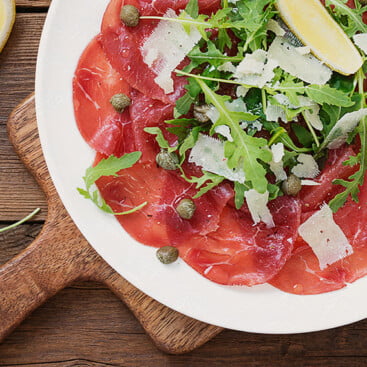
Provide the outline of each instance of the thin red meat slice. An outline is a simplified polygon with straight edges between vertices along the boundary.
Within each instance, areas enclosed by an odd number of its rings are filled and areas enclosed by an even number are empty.
[[[367,213],[365,205],[367,201],[367,184],[362,187],[359,197],[359,203],[349,200],[344,207],[340,209],[334,216],[335,222],[339,225],[353,247],[354,253],[347,257],[329,266],[323,270],[320,269],[318,260],[309,246],[300,238],[297,239],[297,249],[282,269],[269,283],[286,292],[303,295],[308,294],[318,294],[333,291],[342,288],[367,274],[367,231],[366,227]]]
[[[177,76],[172,72],[172,78],[174,81],[174,92],[168,95],[163,90],[154,80],[157,76],[144,62],[140,49],[158,23],[158,21],[146,20],[141,20],[137,27],[125,27],[120,20],[120,13],[122,5],[130,4],[136,6],[140,11],[141,15],[162,15],[169,7],[176,11],[185,7],[188,1],[165,1],[121,0],[112,0],[105,13],[102,25],[102,32],[103,36],[102,41],[104,50],[114,68],[120,72],[132,87],[146,95],[166,103],[174,104],[177,99],[185,92],[184,87],[187,83],[185,78]],[[211,12],[220,6],[220,1],[210,1],[206,0],[199,3],[203,10]],[[187,64],[186,60],[178,67],[181,68]]]
[[[298,200],[288,197],[281,197],[269,203],[276,227],[268,228],[262,223],[255,226],[249,212],[244,210],[239,211],[231,206],[226,206],[221,217],[218,230],[206,236],[197,236],[184,246],[180,247],[180,254],[188,264],[205,277],[217,283],[225,285],[242,285],[251,286],[264,283],[277,274],[291,254],[298,227],[300,222],[300,205]]]
[[[346,179],[352,175],[357,169],[357,167],[347,166],[343,164],[351,156],[355,156],[354,150],[350,146],[346,147],[343,147],[339,149],[329,151],[329,156],[324,169],[317,179],[314,180],[321,184],[317,186],[304,186],[300,193],[300,198],[302,202],[302,211],[304,212],[313,211],[319,208],[319,206],[326,202],[327,203],[337,194],[345,190],[342,186],[332,184],[333,180],[338,179]]]
[[[159,148],[155,140],[155,136],[144,131],[144,128],[149,127],[160,127],[165,132],[167,140],[172,144],[176,143],[177,138],[175,135],[166,133],[167,124],[163,122],[173,118],[173,107],[171,104],[167,104],[144,95],[137,91],[132,91],[132,104],[130,107],[130,114],[132,122],[131,127],[132,131],[131,133],[134,143],[134,150],[143,152],[141,160],[144,162],[154,162],[157,154],[159,152]]]
[[[113,154],[119,156],[122,152],[122,137],[123,123],[129,118],[128,111],[121,114],[116,112],[109,101],[112,96],[118,93],[122,93],[129,94],[130,89],[127,83],[122,79],[121,75],[114,70],[106,58],[101,46],[100,37],[97,37],[92,40],[83,53],[78,64],[73,81],[73,94],[74,108],[77,125],[82,136],[92,148],[101,153],[109,155]]]
[[[217,229],[221,213],[226,204],[233,196],[233,191],[228,185],[223,185],[200,199],[194,200],[197,208],[193,219],[187,220],[181,219],[175,209],[179,201],[184,198],[193,196],[195,191],[191,185],[179,177],[178,173],[165,171],[153,164],[139,162],[131,168],[121,171],[118,177],[103,177],[96,183],[102,196],[115,212],[119,212],[131,209],[146,201],[149,204],[137,212],[126,216],[117,216],[118,220],[129,234],[138,241],[150,246],[159,247],[166,245],[179,246],[182,242],[187,241],[195,234],[206,234]],[[99,156],[97,161],[103,157]]]

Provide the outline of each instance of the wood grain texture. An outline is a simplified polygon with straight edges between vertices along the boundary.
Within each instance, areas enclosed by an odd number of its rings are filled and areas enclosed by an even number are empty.
[[[0,193],[5,193],[0,196],[0,221],[14,221],[23,217],[38,207],[42,207],[42,212],[34,219],[39,220],[46,219],[47,207],[44,194],[16,155],[7,135],[5,126],[8,116],[20,101],[34,91],[34,76],[38,46],[42,28],[45,18],[45,14],[41,13],[33,14],[17,14],[15,25],[7,45],[0,55],[0,84],[7,87],[0,88],[0,152],[1,172],[7,172],[0,175]]]
[[[24,7],[33,9],[36,8],[44,8],[48,7],[51,3],[51,0],[16,0],[16,3],[17,7]]]
[[[200,346],[219,333],[222,329],[199,322],[171,310],[142,293],[121,277],[100,258],[83,237],[68,215],[61,202],[51,181],[42,153],[37,131],[33,94],[16,108],[9,118],[8,125],[9,136],[20,158],[34,176],[46,195],[48,206],[48,215],[44,226],[38,237],[21,253],[0,268],[0,340],[6,336],[33,311],[56,293],[77,280],[96,280],[104,283],[127,304],[139,320],[144,328],[160,349],[175,354],[188,352]]]

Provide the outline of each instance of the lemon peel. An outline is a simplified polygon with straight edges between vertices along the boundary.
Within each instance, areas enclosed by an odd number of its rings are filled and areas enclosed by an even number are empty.
[[[9,37],[15,21],[16,9],[16,4],[15,0],[0,0],[0,53],[5,45]]]
[[[333,70],[345,75],[350,75],[356,73],[363,63],[363,59],[355,46],[342,29],[330,15],[319,0],[278,0],[277,5],[280,15],[290,29],[302,42],[306,46],[310,47],[311,52],[321,61]]]

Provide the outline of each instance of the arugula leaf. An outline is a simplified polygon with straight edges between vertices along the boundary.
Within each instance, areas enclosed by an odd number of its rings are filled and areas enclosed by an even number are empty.
[[[181,166],[186,157],[186,153],[189,149],[193,148],[198,139],[199,133],[204,130],[201,126],[197,126],[192,129],[188,134],[185,139],[180,146],[179,150],[179,154],[181,158],[180,163]]]
[[[292,125],[292,129],[296,135],[298,140],[302,145],[307,147],[312,145],[312,144],[314,140],[312,134],[304,127],[300,125],[293,123]]]
[[[174,111],[174,117],[177,118],[188,113],[191,107],[193,102],[194,102],[194,98],[187,92],[182,97],[177,100],[176,105]]]
[[[216,68],[226,62],[239,62],[244,58],[240,55],[236,56],[228,56],[223,54],[216,46],[213,42],[207,40],[207,50],[202,52],[200,45],[196,45],[190,52],[188,55],[191,61],[190,67],[184,69],[186,71],[190,71],[204,63],[208,63]]]
[[[160,148],[166,149],[169,152],[175,152],[173,151],[177,150],[177,146],[175,146],[171,147],[167,140],[165,138],[162,131],[159,127],[146,127],[148,128],[144,128],[144,131],[150,134],[155,135],[156,135],[156,140]]]
[[[191,16],[193,18],[197,18],[199,14],[199,9],[198,0],[189,0],[189,1],[185,9],[185,12]]]
[[[363,13],[367,11],[367,7],[365,6],[361,7],[359,1],[353,1],[357,8],[353,9],[347,5],[347,0],[326,0],[325,4],[329,9],[330,13],[334,16],[345,32],[349,37],[354,36],[358,31],[363,33],[367,32],[367,25],[363,21],[362,17]]]
[[[101,176],[113,176],[117,177],[120,170],[132,167],[141,157],[141,152],[134,152],[125,155],[119,158],[112,155],[106,159],[102,159],[96,166],[87,168],[85,176],[84,175],[83,179],[86,185],[87,191]]]
[[[329,203],[330,208],[335,212],[345,204],[349,196],[356,202],[358,202],[358,195],[360,190],[360,186],[364,184],[367,167],[367,119],[365,116],[360,122],[357,128],[361,143],[361,148],[359,153],[356,158],[351,157],[344,164],[353,166],[359,163],[359,170],[348,178],[350,181],[338,179],[332,183],[345,187],[344,191],[336,195]],[[359,94],[362,96],[360,108],[365,108],[366,106],[364,87],[365,74],[361,68],[356,75],[356,79],[358,83]]]
[[[205,171],[203,171],[203,175],[201,177],[197,177],[193,176],[190,178],[184,177],[188,182],[196,184],[196,189],[200,189],[197,194],[196,193],[194,197],[193,195],[193,199],[199,198],[200,197],[223,182],[225,178],[216,174]]]
[[[235,205],[237,210],[238,210],[243,206],[245,199],[245,192],[249,190],[251,188],[244,184],[239,183],[238,181],[234,182],[235,198]]]
[[[106,159],[102,159],[96,166],[88,168],[84,177],[83,178],[86,188],[87,189],[77,188],[77,190],[84,198],[92,200],[98,208],[107,213],[117,215],[123,215],[130,214],[138,210],[147,205],[147,201],[138,206],[127,211],[115,213],[112,209],[100,195],[98,190],[91,191],[92,185],[100,178],[104,176],[118,176],[118,172],[124,169],[132,167],[141,157],[141,152],[133,152],[125,155],[119,158],[112,155]]]
[[[262,45],[266,45],[267,37],[266,25],[271,18],[275,16],[276,12],[272,6],[275,2],[275,0],[249,0],[245,1],[241,1],[237,3],[238,11],[241,18],[237,22],[233,22],[233,28],[241,30],[241,29],[245,30],[237,33],[240,39],[245,39],[244,50],[246,52],[248,47],[252,52],[262,47]]]
[[[267,185],[266,170],[260,162],[268,163],[272,160],[272,156],[271,152],[263,148],[267,146],[267,140],[262,138],[258,138],[247,135],[245,131],[240,126],[240,121],[254,121],[259,117],[248,113],[228,111],[225,103],[229,98],[217,94],[210,89],[204,81],[196,79],[202,89],[206,98],[207,103],[213,104],[217,109],[220,115],[217,121],[213,126],[212,132],[216,126],[225,125],[229,127],[234,142],[225,141],[225,155],[228,160],[228,167],[232,169],[242,166],[245,173],[246,178],[259,193],[264,193],[267,189]]]
[[[333,88],[326,84],[324,85],[309,85],[305,90],[307,95],[315,102],[321,105],[323,104],[327,104],[344,107],[348,107],[353,105],[354,103],[348,94],[340,90]]]

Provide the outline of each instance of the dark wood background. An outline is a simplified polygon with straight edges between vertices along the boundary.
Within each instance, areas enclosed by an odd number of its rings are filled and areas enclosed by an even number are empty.
[[[0,345],[0,367],[11,366],[152,366],[237,366],[260,367],[274,366],[317,367],[354,367],[367,366],[367,321],[323,332],[295,335],[272,336],[225,331],[201,348],[189,354],[180,356],[170,356],[158,351],[128,309],[106,288],[96,283],[77,283],[61,292],[34,313]],[[34,90],[34,76],[38,44],[50,1],[46,0],[17,0],[17,17],[14,29],[7,45],[0,57],[0,228],[24,216],[37,207],[42,207],[42,212],[30,222],[10,231],[0,235],[0,264],[4,263],[28,245],[39,232],[47,212],[45,198],[33,179],[24,168],[9,143],[5,125],[10,112],[25,97]]]

